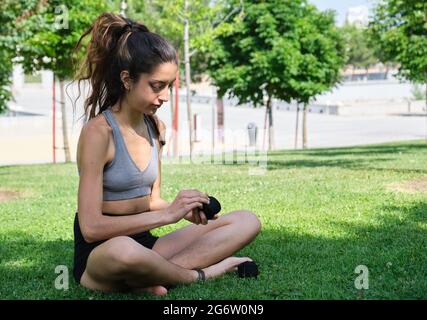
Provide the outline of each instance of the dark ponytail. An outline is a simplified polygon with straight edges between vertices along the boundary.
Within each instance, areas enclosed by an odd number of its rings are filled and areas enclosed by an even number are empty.
[[[152,32],[144,25],[116,14],[110,13],[103,13],[96,19],[92,25],[81,37],[76,46],[76,51],[80,48],[83,40],[89,35],[91,36],[83,62],[77,74],[79,93],[81,80],[89,80],[91,87],[90,96],[84,101],[84,113],[86,122],[117,102],[125,94],[125,89],[120,77],[120,71],[128,70],[131,80],[138,81],[140,73],[151,73],[160,63],[173,62],[178,65],[177,53],[169,42],[157,34]],[[153,116],[148,116],[153,124],[157,124]],[[158,125],[154,125],[158,133],[159,135]]]

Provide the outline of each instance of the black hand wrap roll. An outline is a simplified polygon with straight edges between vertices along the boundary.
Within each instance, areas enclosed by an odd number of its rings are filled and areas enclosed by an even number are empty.
[[[212,219],[214,215],[220,212],[221,208],[221,206],[218,200],[215,198],[211,196],[209,196],[210,202],[209,204],[203,204],[203,209],[202,209],[205,214],[207,219]]]
[[[258,274],[259,274],[258,269],[258,268],[255,262],[251,261],[246,261],[246,262],[239,264],[238,267],[237,274],[238,272],[239,277],[243,278],[246,277],[253,277],[257,278]]]

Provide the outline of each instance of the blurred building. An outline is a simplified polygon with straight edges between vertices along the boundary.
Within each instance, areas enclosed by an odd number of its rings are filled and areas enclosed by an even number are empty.
[[[354,25],[358,27],[365,27],[368,25],[369,19],[369,10],[367,6],[363,6],[350,7],[347,12],[345,22],[347,24]]]

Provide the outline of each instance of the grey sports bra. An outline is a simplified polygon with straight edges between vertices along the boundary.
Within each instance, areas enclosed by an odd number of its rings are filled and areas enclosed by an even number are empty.
[[[107,109],[102,112],[113,131],[113,135],[115,148],[115,155],[113,160],[104,167],[103,176],[103,200],[121,200],[139,197],[151,194],[151,190],[158,174],[158,151],[153,128],[151,127],[151,123],[144,115],[144,120],[147,126],[150,139],[151,149],[151,156],[147,166],[142,172],[131,158],[119,128],[110,109]]]

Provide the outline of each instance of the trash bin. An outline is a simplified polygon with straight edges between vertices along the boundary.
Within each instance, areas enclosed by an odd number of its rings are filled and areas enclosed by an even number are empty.
[[[257,144],[257,128],[256,124],[251,122],[252,123],[249,123],[247,127],[248,131],[249,139],[249,146],[256,146]]]

